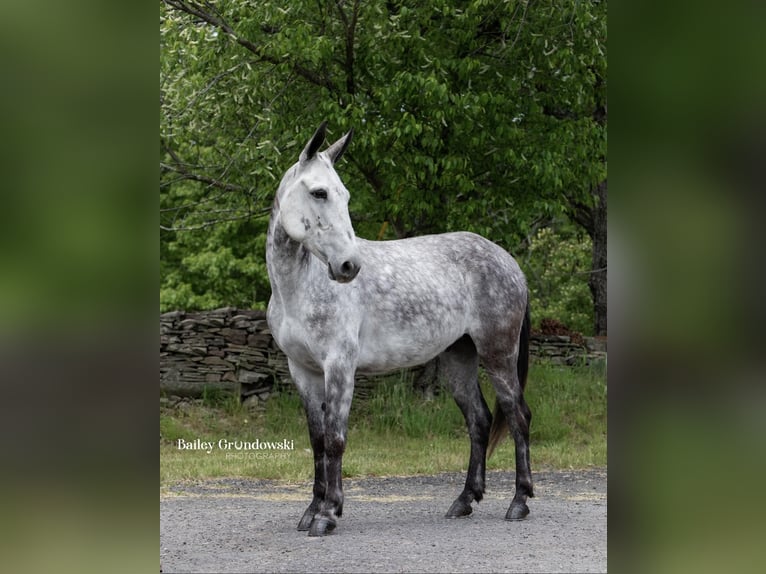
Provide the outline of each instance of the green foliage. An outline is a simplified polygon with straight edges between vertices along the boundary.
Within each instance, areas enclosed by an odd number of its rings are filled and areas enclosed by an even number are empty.
[[[531,371],[526,394],[526,398],[533,412],[533,423],[531,427],[531,443],[536,446],[551,445],[564,442],[574,445],[599,442],[606,439],[607,411],[607,391],[605,366],[565,367],[545,364],[535,366]]]
[[[592,316],[592,298],[588,285],[592,246],[590,238],[583,233],[574,233],[558,232],[549,227],[539,229],[530,242],[525,269],[529,283],[533,316],[533,326],[538,327],[542,318],[550,318],[558,320],[572,330],[588,335],[592,334],[593,329]]]
[[[293,437],[299,434],[308,436],[305,413],[300,397],[294,387],[289,390],[272,395],[267,402],[263,417],[260,421],[264,428],[277,435],[283,435]]]
[[[219,387],[210,385],[203,388],[202,400],[202,404],[207,407],[220,408],[230,415],[238,415],[242,413],[242,406],[239,397],[235,394],[224,390]]]
[[[465,433],[465,424],[461,414],[447,394],[441,393],[436,400],[426,400],[415,392],[411,380],[405,377],[387,379],[377,387],[368,402],[356,414],[357,425],[366,425],[372,422],[376,431],[385,434],[392,433],[409,437],[432,438],[436,436],[451,436],[462,437]]]
[[[360,237],[391,238],[461,229],[477,232],[514,251],[536,222],[567,214],[573,203],[591,204],[590,189],[606,175],[606,125],[595,116],[606,100],[606,2],[534,2],[434,2],[412,7],[402,2],[332,2],[297,0],[285,8],[275,3],[219,2],[206,23],[184,11],[185,1],[161,3],[161,210],[164,230],[161,236],[161,307],[207,308],[225,304],[261,306],[268,296],[261,235],[278,181],[320,121],[328,120],[331,140],[353,127],[357,135],[338,171],[352,194],[351,216]]]
[[[212,309],[224,306],[231,306],[247,308],[265,308],[270,291],[264,256],[265,250],[265,222],[241,221],[237,222],[224,222],[206,229],[204,233],[162,232],[161,251],[162,282],[160,292],[160,312],[176,309]]]

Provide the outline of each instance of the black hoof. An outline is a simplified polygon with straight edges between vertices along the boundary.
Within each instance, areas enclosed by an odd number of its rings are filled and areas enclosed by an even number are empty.
[[[336,521],[331,518],[323,516],[319,516],[312,521],[309,529],[308,536],[313,537],[325,536],[332,533],[336,527]]]
[[[309,531],[312,521],[314,517],[314,512],[310,510],[307,510],[302,517],[298,525],[297,530],[300,531]]]
[[[506,520],[515,521],[522,520],[530,513],[528,506],[524,503],[520,503],[516,504],[512,504],[507,513],[505,517]]]
[[[448,511],[445,516],[445,518],[458,518],[467,516],[472,513],[472,508],[470,503],[465,503],[458,497],[453,503]]]

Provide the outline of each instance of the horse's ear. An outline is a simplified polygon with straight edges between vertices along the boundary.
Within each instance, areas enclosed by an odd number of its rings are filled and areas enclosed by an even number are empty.
[[[326,132],[327,121],[323,121],[317,129],[311,139],[307,144],[300,155],[299,161],[303,163],[310,160],[314,157],[321,146],[324,143]]]
[[[341,157],[352,140],[353,134],[353,128],[340,139],[327,148],[325,152],[331,160],[333,164]]]

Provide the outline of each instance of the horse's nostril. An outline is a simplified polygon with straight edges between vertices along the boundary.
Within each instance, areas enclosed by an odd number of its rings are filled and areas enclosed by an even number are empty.
[[[361,266],[351,260],[347,260],[335,267],[328,263],[328,267],[330,279],[342,283],[346,283],[351,281],[356,277],[360,270]]]

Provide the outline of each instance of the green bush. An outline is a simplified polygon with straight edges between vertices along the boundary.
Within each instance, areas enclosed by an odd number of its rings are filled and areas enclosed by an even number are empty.
[[[542,318],[556,319],[570,329],[591,336],[593,329],[593,304],[588,282],[592,256],[592,242],[586,234],[568,233],[547,227],[539,230],[530,242],[527,262],[525,270],[530,290],[533,326],[538,327]]]

